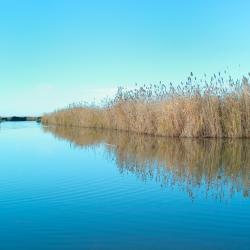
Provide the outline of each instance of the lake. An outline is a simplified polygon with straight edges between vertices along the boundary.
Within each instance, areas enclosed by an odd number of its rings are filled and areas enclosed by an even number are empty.
[[[204,249],[250,249],[250,140],[178,139],[170,139],[159,137],[153,137],[106,130],[84,129],[72,129],[60,127],[46,127],[34,122],[8,122],[0,124],[0,147],[1,157],[0,180],[0,249]]]

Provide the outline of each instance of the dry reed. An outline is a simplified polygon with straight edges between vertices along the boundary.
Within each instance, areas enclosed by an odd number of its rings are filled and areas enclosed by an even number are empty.
[[[106,101],[103,106],[71,105],[68,107],[43,116],[42,120],[43,124],[51,124],[69,127],[75,126],[89,128],[102,128],[136,132],[142,134],[147,134],[159,136],[178,137],[212,137],[216,138],[227,137],[236,137],[243,138],[250,137],[250,87],[249,80],[246,76],[240,81],[221,73],[215,74],[208,80],[206,76],[198,81],[196,77],[191,73],[186,82],[174,87],[171,83],[168,85],[162,84],[137,87],[133,90],[127,90],[119,87],[114,99]]]

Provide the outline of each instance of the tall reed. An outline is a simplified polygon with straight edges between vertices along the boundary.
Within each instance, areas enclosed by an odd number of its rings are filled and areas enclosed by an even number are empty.
[[[210,79],[206,76],[199,80],[191,73],[186,82],[176,87],[172,84],[145,85],[141,87],[137,87],[133,90],[127,90],[120,87],[117,92],[114,98],[105,102],[103,106],[71,105],[68,107],[43,116],[42,121],[45,124],[63,125],[69,127],[76,126],[81,127],[113,129],[160,136],[177,137],[215,137],[219,138],[224,137],[250,137],[250,86],[248,77],[244,77],[241,81],[232,79],[232,77],[222,73],[214,74]]]

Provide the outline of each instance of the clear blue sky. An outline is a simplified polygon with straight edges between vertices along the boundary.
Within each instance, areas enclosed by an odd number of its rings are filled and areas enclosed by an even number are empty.
[[[145,0],[138,1],[134,0],[93,1],[75,0],[0,0],[0,115],[19,114],[38,114],[49,111],[75,101],[98,99],[107,94],[112,94],[117,85],[131,86],[135,83],[141,84],[173,81],[178,82],[184,79],[192,71],[198,75],[215,72],[228,68],[233,73],[240,75],[247,73],[250,69],[250,0],[244,0],[177,0],[173,1]]]

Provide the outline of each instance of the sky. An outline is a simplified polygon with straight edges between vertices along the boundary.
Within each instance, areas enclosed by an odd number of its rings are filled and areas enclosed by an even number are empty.
[[[185,79],[192,71],[196,75],[210,74],[227,69],[234,75],[240,77],[250,71],[250,0],[244,0],[136,0],[98,0],[45,0],[41,1],[31,0],[0,0],[0,116],[13,115],[40,115],[68,105],[73,102],[98,101],[107,96],[113,96],[118,86],[131,87],[136,84],[145,84],[171,81],[177,83]]]

